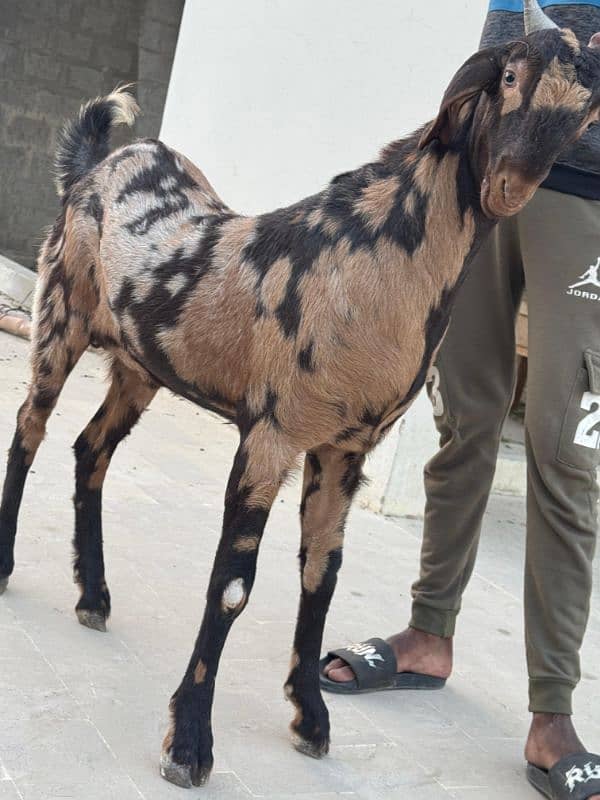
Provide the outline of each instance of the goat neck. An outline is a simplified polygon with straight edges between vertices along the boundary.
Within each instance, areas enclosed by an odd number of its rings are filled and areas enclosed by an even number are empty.
[[[436,140],[422,150],[418,147],[420,132],[390,145],[383,151],[380,163],[383,169],[391,172],[399,187],[388,223],[392,220],[396,227],[395,237],[403,243],[413,264],[433,278],[433,290],[437,293],[452,290],[462,279],[477,250],[496,222],[485,216],[481,206],[480,196],[485,143],[474,134],[474,109],[471,109],[457,135],[447,145]]]

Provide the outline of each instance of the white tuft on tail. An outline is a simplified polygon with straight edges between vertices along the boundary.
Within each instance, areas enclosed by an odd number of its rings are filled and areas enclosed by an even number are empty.
[[[136,116],[140,113],[140,108],[134,96],[127,91],[132,84],[117,88],[104,99],[114,102],[116,107],[113,113],[113,124],[124,124],[131,127],[134,124]]]

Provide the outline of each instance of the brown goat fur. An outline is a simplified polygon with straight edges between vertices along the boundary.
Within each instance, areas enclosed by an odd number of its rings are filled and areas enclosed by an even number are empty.
[[[75,573],[81,594],[76,610],[82,624],[103,630],[111,608],[102,555],[101,486],[114,451],[162,386],[237,423],[241,438],[227,487],[222,536],[209,585],[203,622],[184,679],[171,701],[171,721],[160,762],[164,777],[183,786],[206,781],[212,765],[211,706],[219,657],[231,624],[246,604],[254,581],[258,548],[270,508],[284,479],[306,452],[302,495],[301,600],[287,692],[298,710],[293,725],[299,749],[316,757],[328,751],[329,717],[319,692],[318,661],[324,623],[341,561],[345,519],[360,482],[365,457],[420,391],[448,324],[452,299],[480,243],[500,216],[518,212],[544,178],[558,154],[598,117],[600,58],[592,48],[579,48],[571,31],[540,31],[523,42],[480,52],[467,61],[449,85],[437,119],[418,133],[387,146],[376,161],[334,178],[323,191],[292,206],[255,217],[240,216],[225,206],[198,167],[157,140],[142,140],[109,154],[108,139],[112,123],[133,121],[136,101],[123,90],[88,104],[65,130],[58,152],[63,209],[40,253],[34,320],[31,389],[18,415],[0,510],[0,592],[11,574],[18,512],[26,476],[64,382],[88,344],[101,347],[109,353],[111,383],[106,399],[76,442]]]

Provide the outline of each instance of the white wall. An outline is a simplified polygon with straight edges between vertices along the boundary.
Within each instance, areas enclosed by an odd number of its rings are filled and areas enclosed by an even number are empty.
[[[160,138],[196,161],[226,202],[239,212],[252,213],[273,209],[319,190],[332,176],[370,160],[384,144],[420,126],[434,115],[442,94],[456,68],[476,49],[487,6],[487,0],[437,0],[430,2],[411,0],[186,0]]]
[[[242,213],[257,213],[290,203],[321,189],[332,176],[372,159],[382,145],[420,126],[435,114],[441,97],[455,70],[477,47],[488,0],[437,0],[430,2],[411,0],[186,0],[160,137],[198,163],[225,202]],[[361,499],[371,507],[391,513],[421,514],[423,509],[422,466],[437,444],[428,401],[423,393],[399,427],[389,435],[370,462],[371,485]]]

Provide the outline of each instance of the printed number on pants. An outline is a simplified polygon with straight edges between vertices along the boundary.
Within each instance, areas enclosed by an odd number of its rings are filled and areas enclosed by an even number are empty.
[[[600,430],[595,429],[600,421],[600,395],[588,391],[583,394],[580,406],[582,409],[590,411],[577,426],[574,441],[575,444],[592,449],[598,449],[600,440]]]
[[[427,383],[431,383],[430,393],[430,397],[433,408],[433,413],[435,417],[443,416],[444,410],[444,404],[442,396],[439,389],[440,385],[440,376],[439,369],[434,366],[429,369],[426,380]]]

